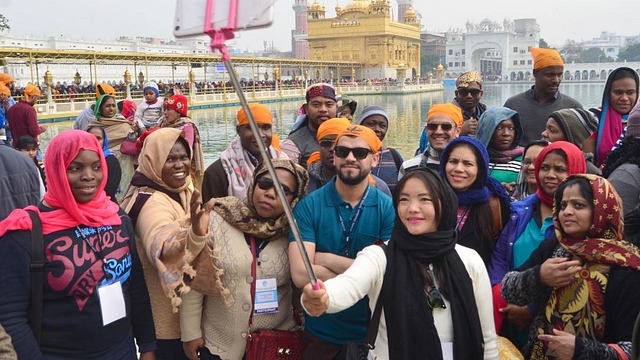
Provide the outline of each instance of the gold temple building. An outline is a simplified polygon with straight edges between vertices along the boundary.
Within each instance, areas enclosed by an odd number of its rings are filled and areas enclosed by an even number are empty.
[[[360,69],[338,68],[340,79],[370,79],[393,78],[400,80],[419,76],[420,62],[420,25],[415,12],[411,7],[407,8],[403,22],[391,21],[391,8],[389,0],[353,0],[343,8],[336,5],[336,18],[325,18],[325,7],[316,0],[308,8],[307,39],[309,46],[311,60],[352,61],[362,63],[364,67]]]

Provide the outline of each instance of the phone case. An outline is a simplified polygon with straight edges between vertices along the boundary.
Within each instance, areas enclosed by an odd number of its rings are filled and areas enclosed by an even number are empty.
[[[207,0],[177,0],[173,34],[177,38],[196,36],[204,34],[205,11],[206,11]],[[238,5],[237,12],[237,16],[234,30],[244,30],[267,27],[272,24],[274,16],[274,0],[236,0]],[[215,29],[225,28],[229,26],[228,15],[229,17],[230,0],[213,0],[212,27]]]

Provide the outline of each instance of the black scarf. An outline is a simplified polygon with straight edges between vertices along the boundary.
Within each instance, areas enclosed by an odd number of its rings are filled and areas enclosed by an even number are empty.
[[[437,231],[420,235],[411,235],[397,216],[391,239],[386,253],[388,261],[381,294],[386,319],[390,360],[416,359],[437,360],[443,359],[439,337],[435,326],[432,312],[442,309],[432,310],[428,304],[423,281],[418,262],[425,265],[433,263],[437,273],[441,273],[442,282],[438,288],[450,302],[454,335],[454,360],[482,360],[484,355],[483,336],[473,290],[472,282],[461,259],[455,249],[457,237],[455,231],[457,200],[451,188],[440,180],[440,186],[444,195],[442,201],[442,218]]]

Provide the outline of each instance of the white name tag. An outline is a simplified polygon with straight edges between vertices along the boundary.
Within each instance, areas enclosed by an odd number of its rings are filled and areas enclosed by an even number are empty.
[[[453,342],[441,342],[442,351],[443,355],[443,360],[452,360],[454,359],[453,354]]]
[[[121,284],[119,281],[112,284],[98,287],[98,294],[101,307],[103,326],[105,326],[126,316],[126,308]]]
[[[277,282],[275,278],[269,278],[267,279],[260,279],[256,280],[256,287],[254,303],[254,314],[256,315],[261,314],[278,313],[278,305]]]

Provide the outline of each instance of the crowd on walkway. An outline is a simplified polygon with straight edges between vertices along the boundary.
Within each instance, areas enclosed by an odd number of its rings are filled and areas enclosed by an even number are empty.
[[[640,305],[640,171],[640,133],[639,76],[632,68],[620,67],[609,74],[599,109],[587,109],[560,90],[565,65],[557,50],[532,48],[534,86],[500,104],[482,104],[483,78],[476,70],[457,78],[453,101],[430,106],[415,156],[407,160],[383,142],[394,120],[383,107],[341,98],[329,82],[309,85],[297,120],[284,140],[273,132],[273,114],[259,102],[237,110],[236,135],[214,163],[205,168],[201,135],[188,114],[188,97],[154,82],[143,84],[144,101],[115,100],[115,88],[103,82],[94,87],[96,102],[79,114],[72,129],[56,135],[41,155],[38,136],[44,132],[33,106],[41,95],[40,88],[28,84],[20,101],[12,100],[13,78],[0,73],[0,143],[0,216],[0,359],[268,359],[254,354],[259,329],[294,332],[301,348],[292,347],[289,359],[340,359],[366,341],[370,359],[632,359],[639,341],[632,338]],[[304,257],[308,257],[318,282],[312,285]],[[304,256],[291,228],[294,221],[306,252]],[[253,133],[249,118],[254,119],[260,134]],[[269,159],[263,158],[258,141],[263,143]],[[293,208],[293,220],[286,215],[285,207]],[[267,170],[271,161],[277,179]]]

